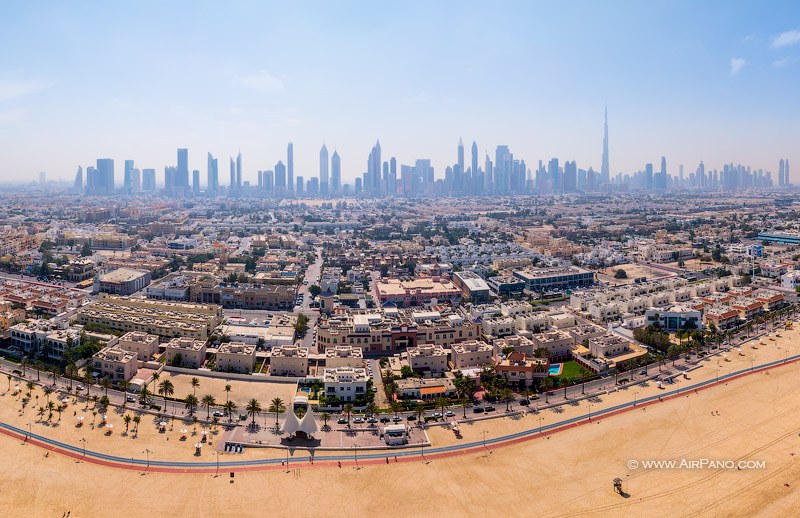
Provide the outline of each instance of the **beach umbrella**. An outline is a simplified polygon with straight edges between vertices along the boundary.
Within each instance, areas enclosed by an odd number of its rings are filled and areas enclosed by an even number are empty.
[[[182,428],[180,431],[180,433],[185,434],[189,431],[186,428]]]
[[[84,416],[82,415],[81,415],[77,417],[77,419],[80,423],[81,422],[84,420]]]
[[[113,429],[113,424],[108,424],[106,428],[110,431],[111,430]]]

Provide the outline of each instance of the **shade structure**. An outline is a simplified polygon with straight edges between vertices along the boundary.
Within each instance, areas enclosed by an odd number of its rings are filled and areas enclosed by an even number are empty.
[[[186,428],[182,428],[180,431],[180,433],[185,434],[189,431]]]
[[[311,436],[319,430],[319,428],[315,418],[314,413],[309,407],[308,409],[300,422],[299,430],[303,432],[308,436]]]
[[[300,428],[300,422],[292,409],[291,408],[286,411],[286,417],[280,431],[287,434],[292,435],[296,433]]]

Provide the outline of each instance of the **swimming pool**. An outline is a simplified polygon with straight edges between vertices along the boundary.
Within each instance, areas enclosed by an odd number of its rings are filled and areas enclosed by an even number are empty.
[[[548,375],[551,376],[557,376],[561,374],[563,368],[563,364],[559,363],[560,364],[551,364],[548,371]]]

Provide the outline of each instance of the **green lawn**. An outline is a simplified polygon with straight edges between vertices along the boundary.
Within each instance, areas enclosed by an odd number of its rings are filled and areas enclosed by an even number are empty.
[[[564,363],[562,369],[562,373],[556,377],[560,379],[567,379],[578,378],[584,369],[576,362],[571,360]]]

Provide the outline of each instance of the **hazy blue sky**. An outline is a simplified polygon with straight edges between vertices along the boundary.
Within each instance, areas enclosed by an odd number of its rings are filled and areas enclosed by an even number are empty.
[[[800,2],[636,1],[620,2],[444,2],[175,2],[3,2],[0,26],[0,180],[36,179],[38,171],[71,179],[77,166],[92,164],[98,156],[117,159],[117,180],[122,178],[122,159],[135,159],[137,167],[156,167],[160,183],[164,165],[176,163],[175,148],[189,147],[190,169],[201,169],[204,183],[206,151],[220,157],[220,181],[227,184],[227,159],[241,148],[246,179],[284,159],[288,140],[295,142],[295,175],[318,175],[318,152],[323,142],[339,151],[346,181],[365,170],[370,147],[379,137],[385,157],[396,155],[400,164],[431,157],[439,178],[454,160],[459,136],[468,148],[477,139],[481,157],[503,143],[531,166],[555,156],[577,160],[579,167],[600,167],[603,104],[609,105],[611,172],[636,170],[666,154],[670,173],[682,162],[689,173],[701,159],[711,168],[730,160],[776,171],[779,157],[790,158],[795,179],[800,171]]]

